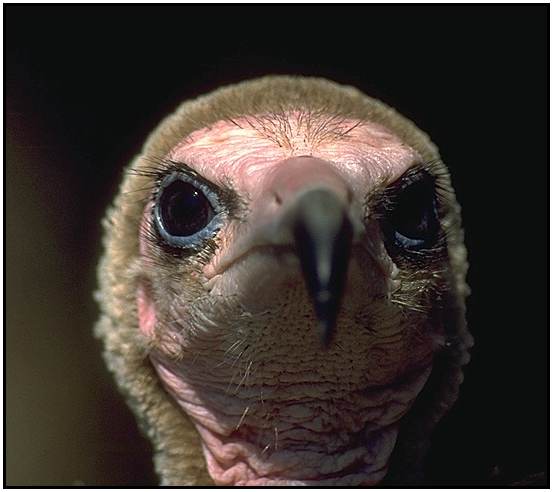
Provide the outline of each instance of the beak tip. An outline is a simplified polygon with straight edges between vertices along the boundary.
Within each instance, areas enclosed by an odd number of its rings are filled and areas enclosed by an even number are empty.
[[[338,314],[339,306],[339,299],[337,299],[328,291],[323,290],[314,298],[314,306],[318,324],[318,329],[321,342],[322,345],[325,349],[329,347],[334,337]]]
[[[321,345],[325,350],[328,349],[331,344],[334,337],[334,327],[335,323],[331,323],[326,320],[319,320],[319,329],[320,339]]]

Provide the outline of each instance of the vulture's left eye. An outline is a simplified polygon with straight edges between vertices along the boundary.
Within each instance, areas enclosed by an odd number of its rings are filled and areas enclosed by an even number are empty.
[[[400,190],[391,208],[388,212],[384,229],[388,240],[392,242],[396,247],[414,251],[431,247],[438,238],[440,230],[433,179],[429,175],[406,185]]]
[[[205,184],[183,173],[175,173],[166,177],[161,183],[156,199],[154,210],[154,220],[161,237],[171,246],[181,248],[192,248],[200,245],[203,240],[213,236],[221,225],[221,207],[217,195]]]

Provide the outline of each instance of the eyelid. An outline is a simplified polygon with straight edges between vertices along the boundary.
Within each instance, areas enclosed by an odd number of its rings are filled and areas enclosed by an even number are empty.
[[[437,177],[427,170],[428,164],[420,163],[414,165],[406,171],[399,177],[390,183],[383,182],[378,186],[369,191],[365,197],[365,204],[367,216],[373,216],[378,218],[382,212],[389,209],[400,193],[413,184],[425,179],[431,180],[435,189]]]
[[[434,186],[435,182],[435,178],[433,175],[423,168],[421,168],[414,170],[411,168],[399,178],[396,182],[391,185],[391,187],[398,187],[400,192],[414,185],[422,182],[426,182]]]
[[[184,176],[185,180],[197,186],[202,185],[202,190],[208,190],[215,195],[222,210],[226,212],[229,217],[238,217],[241,212],[245,209],[245,203],[241,197],[235,191],[230,180],[225,181],[223,184],[217,184],[205,178],[186,163],[172,160],[162,160],[159,167],[153,167],[149,170],[142,171],[141,175],[153,177],[156,183],[153,193],[152,200],[155,201],[157,195],[161,188],[161,184],[172,175]]]
[[[216,214],[223,210],[224,208],[219,196],[218,188],[214,185],[201,178],[196,174],[189,173],[182,171],[174,171],[165,176],[161,181],[158,188],[158,193],[175,181],[179,179],[193,185],[202,191],[213,207]]]

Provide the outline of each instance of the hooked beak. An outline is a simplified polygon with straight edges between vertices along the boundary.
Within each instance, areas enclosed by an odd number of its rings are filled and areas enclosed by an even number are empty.
[[[267,246],[292,248],[299,260],[306,287],[317,319],[319,334],[323,348],[328,348],[333,338],[339,311],[344,292],[353,242],[358,238],[364,229],[353,212],[350,185],[329,162],[310,157],[295,157],[281,163],[273,173],[268,174],[261,187],[263,191],[254,201],[247,226],[223,257],[207,273],[211,285],[215,284],[214,279],[232,265],[255,249]],[[271,287],[281,271],[263,269],[267,262],[259,259],[247,271],[250,280],[238,284],[229,282],[233,289],[240,285],[253,295],[247,299],[256,306],[263,305],[266,299],[272,299],[274,292]],[[221,284],[218,289],[222,292],[226,284]]]
[[[323,188],[310,190],[298,197],[292,220],[293,235],[295,248],[299,258],[306,286],[312,302],[318,323],[319,334],[323,347],[327,348],[332,341],[343,294],[352,245],[353,228],[343,203],[332,191]]]

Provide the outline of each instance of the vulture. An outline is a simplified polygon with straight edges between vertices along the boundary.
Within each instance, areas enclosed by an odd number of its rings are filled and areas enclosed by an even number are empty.
[[[295,76],[268,76],[224,87],[185,103],[161,122],[126,169],[120,190],[104,220],[104,251],[99,267],[98,301],[101,314],[94,333],[103,341],[105,361],[153,448],[155,468],[162,485],[277,485],[342,486],[421,483],[432,430],[457,399],[472,341],[465,320],[467,262],[460,213],[448,171],[430,137],[389,106],[354,89],[322,78]]]

